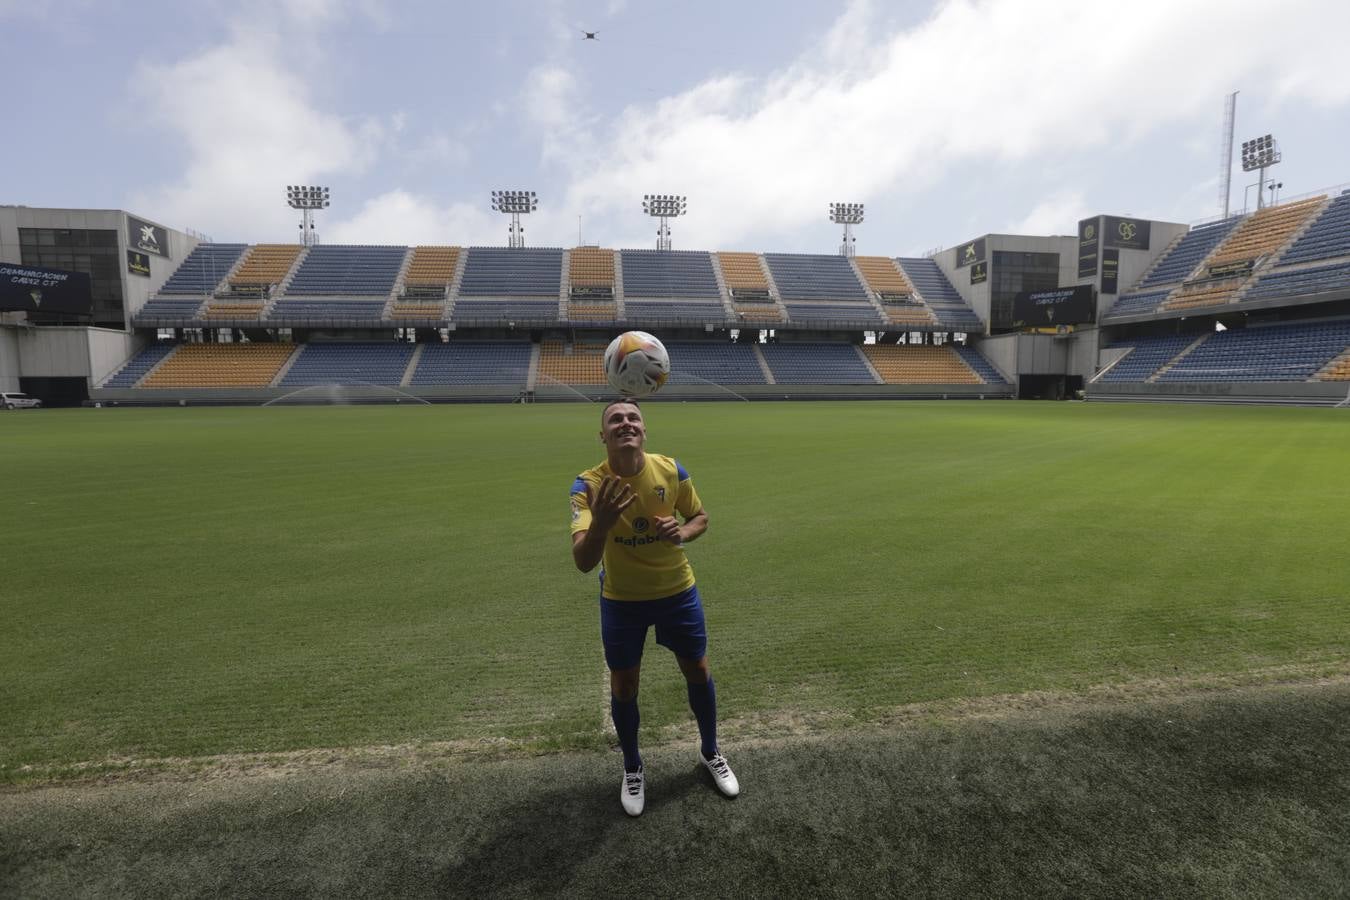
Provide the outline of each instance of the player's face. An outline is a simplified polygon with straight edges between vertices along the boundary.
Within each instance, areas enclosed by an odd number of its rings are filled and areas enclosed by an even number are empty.
[[[632,404],[618,403],[607,408],[602,426],[601,439],[607,448],[613,450],[639,449],[645,444],[645,426],[640,409]]]

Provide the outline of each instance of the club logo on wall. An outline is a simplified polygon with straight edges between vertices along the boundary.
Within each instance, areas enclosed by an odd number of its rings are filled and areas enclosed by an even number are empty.
[[[1121,240],[1127,243],[1132,242],[1137,232],[1137,227],[1135,223],[1127,220],[1122,220],[1118,225],[1118,233]]]
[[[1090,241],[1094,239],[1096,235],[1095,223],[1089,223],[1084,227],[1083,236],[1085,240]]]
[[[42,290],[35,290],[30,291],[29,296],[33,303],[35,309],[39,309],[43,298]]]

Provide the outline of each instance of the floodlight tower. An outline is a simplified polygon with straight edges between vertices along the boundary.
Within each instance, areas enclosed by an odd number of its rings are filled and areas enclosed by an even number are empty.
[[[671,233],[667,220],[685,214],[687,210],[687,197],[682,195],[648,194],[643,196],[642,206],[644,213],[661,220],[657,233],[657,250],[672,250]]]
[[[1265,172],[1268,167],[1281,162],[1282,156],[1277,143],[1270,133],[1261,137],[1242,142],[1242,166],[1244,173],[1259,169],[1258,195],[1258,210],[1264,206]]]
[[[299,227],[302,232],[302,244],[307,247],[317,243],[317,236],[314,231],[313,210],[329,207],[330,188],[325,186],[287,185],[288,204],[291,208],[301,210],[303,218]]]
[[[840,247],[840,255],[850,257],[855,255],[855,239],[852,234],[852,226],[864,222],[864,203],[835,203],[831,202],[829,206],[829,217],[832,222],[843,225],[843,241]]]
[[[537,210],[537,196],[534,191],[514,190],[491,191],[492,210],[511,215],[511,221],[508,231],[510,248],[524,248],[524,234],[520,219],[520,214],[527,214]]]

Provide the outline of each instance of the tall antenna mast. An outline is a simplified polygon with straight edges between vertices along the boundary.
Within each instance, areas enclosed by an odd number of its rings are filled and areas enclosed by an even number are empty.
[[[1229,216],[1230,204],[1231,176],[1235,121],[1235,109],[1238,92],[1234,91],[1226,97],[1222,137],[1223,144],[1220,168],[1220,196],[1224,219]]]

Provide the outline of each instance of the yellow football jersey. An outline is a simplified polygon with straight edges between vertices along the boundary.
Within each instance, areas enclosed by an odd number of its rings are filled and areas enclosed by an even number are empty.
[[[621,477],[621,483],[631,485],[637,499],[622,512],[605,545],[601,573],[602,597],[614,600],[650,600],[673,596],[694,585],[695,579],[683,547],[656,537],[653,518],[677,513],[686,520],[703,509],[687,471],[673,458],[646,452],[644,468],[634,477]],[[590,503],[603,478],[613,475],[607,461],[578,475],[571,488],[571,531],[573,535],[589,529],[592,521]]]

